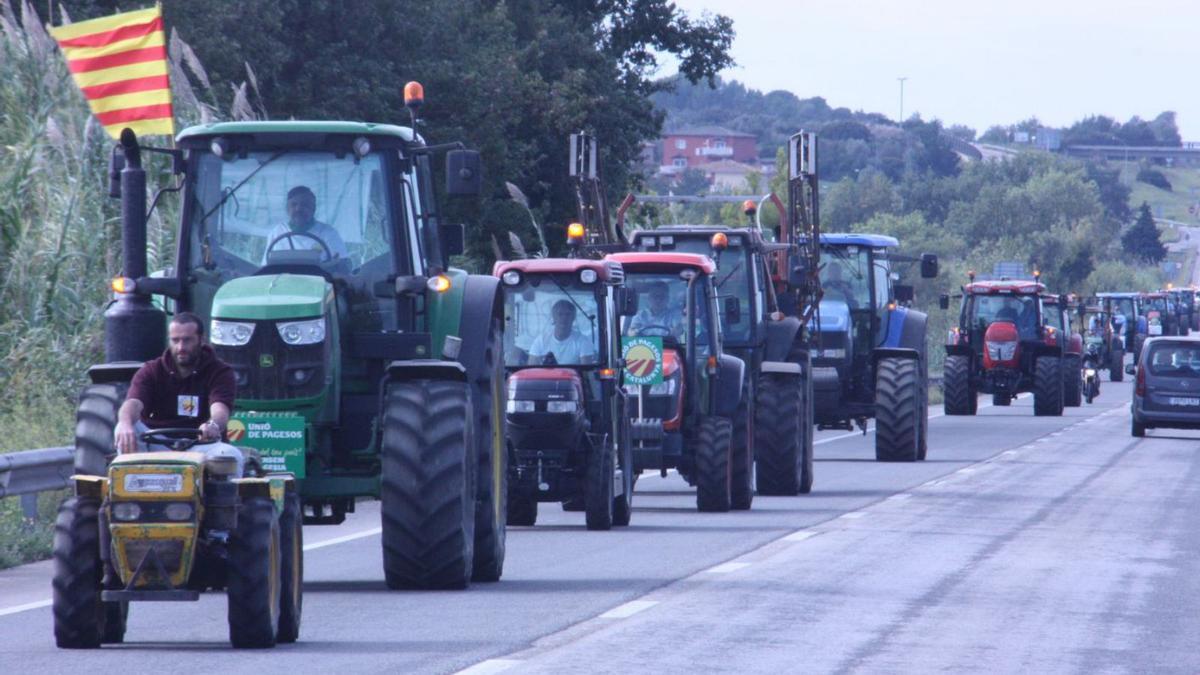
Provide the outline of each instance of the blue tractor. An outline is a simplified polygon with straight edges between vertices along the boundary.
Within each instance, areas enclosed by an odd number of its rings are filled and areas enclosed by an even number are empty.
[[[891,251],[900,244],[894,237],[868,234],[821,234],[820,239],[820,285],[823,293],[814,322],[818,344],[812,359],[816,424],[822,429],[852,429],[855,424],[866,433],[868,419],[875,418],[877,461],[913,461],[925,459],[927,446],[928,363],[925,343],[927,315],[909,308],[914,295],[912,286],[895,283],[900,277],[892,271],[894,263],[919,261]],[[935,255],[927,253],[919,258],[921,277],[936,278],[939,264]]]

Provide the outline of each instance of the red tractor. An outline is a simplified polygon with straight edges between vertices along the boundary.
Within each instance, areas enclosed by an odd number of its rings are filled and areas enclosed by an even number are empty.
[[[1042,299],[1046,287],[1036,279],[975,281],[972,274],[970,283],[963,285],[959,324],[948,332],[944,369],[944,410],[947,415],[973,415],[977,412],[977,393],[991,393],[996,405],[1007,405],[1016,394],[1033,391],[1035,416],[1056,416],[1062,414],[1064,405],[1063,346],[1059,339],[1059,329],[1047,324]],[[948,309],[950,296],[942,295],[939,302],[943,309]]]
[[[1064,387],[1063,391],[1064,405],[1068,407],[1080,407],[1083,402],[1083,384],[1082,369],[1084,349],[1083,334],[1074,331],[1069,315],[1074,308],[1077,312],[1078,303],[1065,296],[1047,294],[1042,296],[1042,301],[1046,325],[1053,328],[1063,352],[1063,377]]]

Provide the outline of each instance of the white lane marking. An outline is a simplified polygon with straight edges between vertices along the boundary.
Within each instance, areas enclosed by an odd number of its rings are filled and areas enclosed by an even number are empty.
[[[50,600],[43,600],[3,609],[0,609],[0,616],[4,616],[18,613],[30,610],[42,608],[50,606],[53,602]]]
[[[372,529],[323,541],[310,544],[304,546],[303,551],[309,551],[314,550],[359,539],[381,534],[382,528],[378,527]]]
[[[750,563],[740,562],[728,562],[717,565],[706,570],[704,570],[705,573],[718,574],[727,574],[738,571],[750,566]]]
[[[976,469],[969,467],[960,468],[956,473],[967,475],[974,473]]]
[[[838,518],[842,519],[850,520],[863,518],[866,514],[862,511],[854,511],[846,513]]]
[[[490,659],[481,662],[462,670],[458,671],[455,675],[488,675],[503,672],[512,668],[520,664],[521,660],[511,659]]]
[[[652,607],[660,603],[659,601],[645,600],[634,600],[618,606],[600,615],[599,618],[606,619],[620,619],[627,618]]]
[[[908,493],[901,493],[890,496],[887,500],[895,502],[898,501],[902,501],[910,499],[912,495]]]
[[[792,542],[798,542],[806,540],[816,535],[817,532],[810,530],[800,530],[783,537],[783,541]]]

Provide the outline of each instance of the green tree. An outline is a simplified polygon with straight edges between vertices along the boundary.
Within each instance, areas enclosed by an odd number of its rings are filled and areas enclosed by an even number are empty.
[[[1160,234],[1154,221],[1148,204],[1144,201],[1139,208],[1138,216],[1131,228],[1121,238],[1122,244],[1126,252],[1136,259],[1156,264],[1166,258],[1166,249],[1160,239]]]

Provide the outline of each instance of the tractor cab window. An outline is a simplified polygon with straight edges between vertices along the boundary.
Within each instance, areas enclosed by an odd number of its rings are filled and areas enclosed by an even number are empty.
[[[392,230],[382,154],[376,152],[359,159],[350,152],[340,156],[330,152],[286,151],[261,151],[224,159],[209,153],[200,153],[194,186],[191,231],[192,267],[220,266],[233,276],[249,275],[270,264],[302,264],[319,266],[334,275],[349,275],[379,267],[385,276],[391,269]]]
[[[1120,314],[1124,316],[1128,319],[1134,317],[1135,311],[1133,299],[1129,298],[1116,298],[1112,300],[1112,308],[1114,314]]]
[[[676,238],[674,251],[707,255],[717,263],[718,269],[715,275],[715,285],[717,290],[719,307],[724,307],[725,298],[737,298],[740,309],[740,315],[737,322],[727,322],[724,312],[721,313],[723,334],[727,340],[744,341],[749,340],[753,318],[752,311],[753,305],[751,295],[754,290],[754,276],[753,262],[748,251],[740,237],[730,236],[728,247],[721,251],[713,251],[708,238],[692,237]]]
[[[1058,305],[1046,303],[1044,306],[1045,309],[1044,316],[1045,325],[1052,327],[1059,331],[1063,331],[1062,313]]]
[[[657,273],[631,273],[626,270],[626,286],[634,289],[639,296],[639,310],[634,316],[624,318],[622,328],[625,336],[653,336],[663,337],[664,346],[669,348],[686,347],[689,337],[689,328],[687,315],[689,284],[675,272]],[[690,288],[694,295],[692,304],[697,310],[695,327],[697,354],[705,354],[710,344],[709,305],[715,298],[706,297],[702,290],[707,287],[700,279],[691,284]]]
[[[601,346],[600,319],[595,284],[582,284],[575,275],[530,275],[515,286],[506,286],[505,303],[505,362],[511,365],[553,365],[576,366],[597,364]]]
[[[872,309],[870,253],[868,249],[857,246],[822,246],[820,261],[820,279],[824,301],[844,301],[851,311]]]
[[[1005,321],[1015,323],[1021,340],[1038,340],[1038,300],[1035,296],[1021,295],[980,294],[970,296],[970,304],[967,311],[968,327],[973,331],[983,332],[992,322]]]
[[[1159,297],[1154,297],[1152,298],[1147,298],[1144,302],[1144,308],[1149,311],[1150,310],[1165,312],[1167,311],[1167,303],[1165,298]]]

